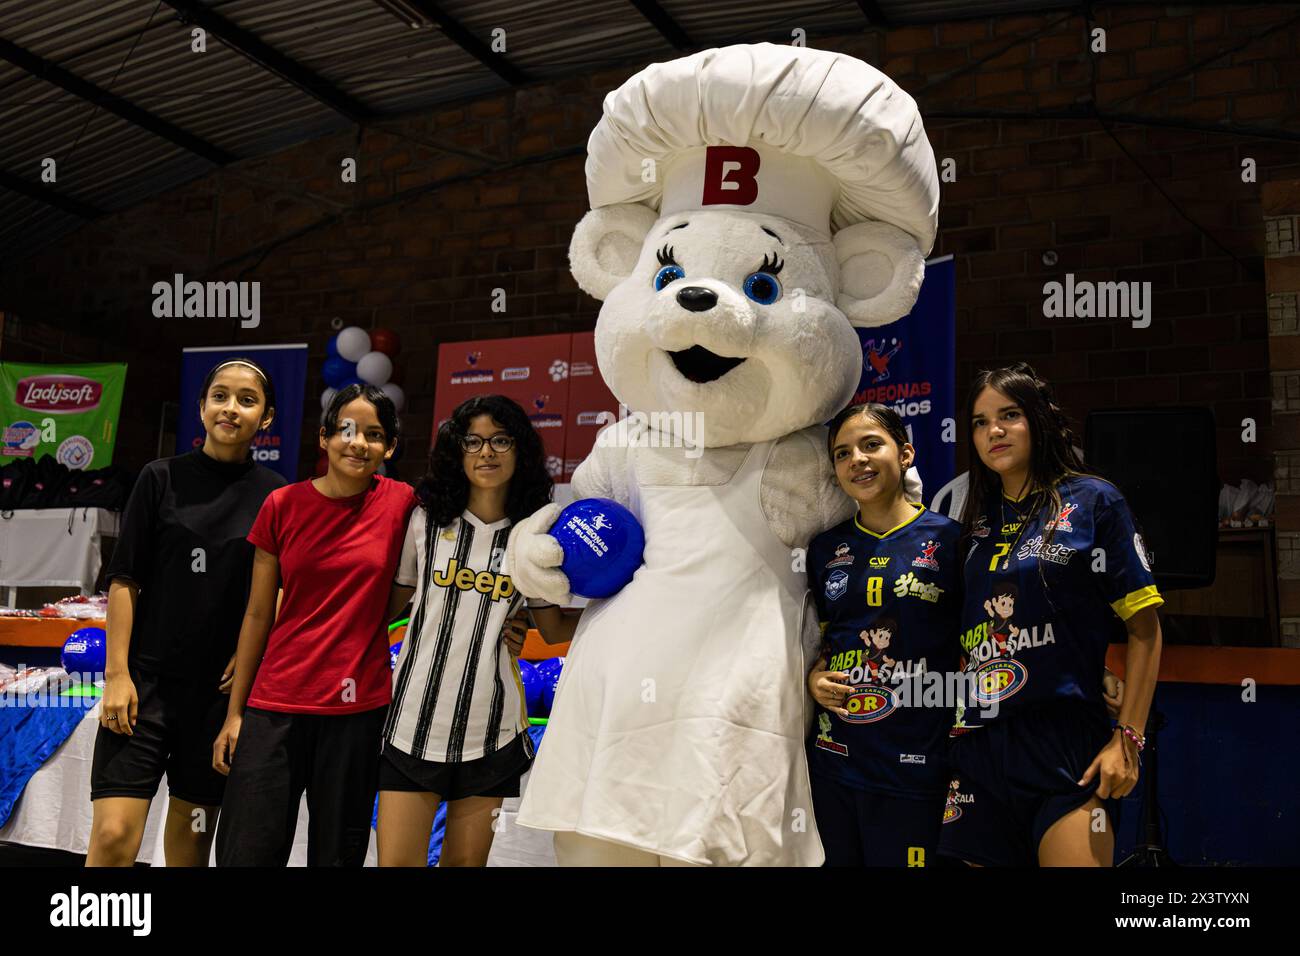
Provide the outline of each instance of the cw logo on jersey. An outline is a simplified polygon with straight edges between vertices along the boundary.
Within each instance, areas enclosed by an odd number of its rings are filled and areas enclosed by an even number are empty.
[[[979,667],[975,673],[975,682],[974,699],[977,704],[985,706],[1008,699],[1024,687],[1028,678],[1028,671],[1023,663],[1013,658],[998,658]]]
[[[434,572],[433,583],[440,587],[455,586],[458,590],[465,591],[474,590],[484,594],[490,594],[493,601],[513,596],[516,592],[513,583],[508,575],[487,571],[477,572],[467,567],[459,567],[457,560],[453,558],[448,563],[446,569]]]
[[[882,719],[892,713],[896,706],[894,695],[889,689],[875,685],[860,685],[853,688],[844,705],[849,715],[841,718],[852,723],[871,723]]]
[[[874,556],[869,559],[869,566],[873,568],[886,568],[890,560],[889,556]]]

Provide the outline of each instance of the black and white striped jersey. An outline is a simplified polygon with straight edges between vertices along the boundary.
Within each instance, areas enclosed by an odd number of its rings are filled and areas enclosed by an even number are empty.
[[[417,507],[411,516],[396,576],[398,584],[415,588],[412,613],[394,673],[393,698],[385,729],[385,739],[399,750],[417,758],[442,763],[465,762],[495,753],[527,727],[527,717],[518,667],[501,637],[503,624],[525,601],[502,568],[510,526],[508,518],[487,525],[468,511],[446,527],[430,527],[425,508]],[[529,606],[548,606],[545,602],[528,599]]]

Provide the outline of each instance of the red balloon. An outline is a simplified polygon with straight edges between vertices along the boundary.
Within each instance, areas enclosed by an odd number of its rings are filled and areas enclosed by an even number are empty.
[[[387,329],[377,329],[370,332],[371,349],[382,353],[393,359],[401,349],[401,341],[397,333]]]

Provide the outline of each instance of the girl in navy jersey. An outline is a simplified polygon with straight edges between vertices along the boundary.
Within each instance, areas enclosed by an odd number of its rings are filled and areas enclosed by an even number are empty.
[[[93,818],[87,865],[133,865],[140,847],[151,801],[165,773],[170,797],[163,839],[167,866],[206,865],[226,780],[211,767],[211,742],[220,728],[233,675],[235,645],[250,582],[254,548],[245,538],[265,497],[285,482],[279,475],[252,462],[249,448],[258,431],[269,426],[276,410],[272,380],[260,366],[245,358],[216,364],[204,380],[198,409],[206,434],[201,448],[147,465],[136,482],[123,517],[120,534],[109,565],[108,650],[104,691],[91,775]]]
[[[522,408],[509,399],[493,395],[473,398],[461,404],[439,430],[430,459],[430,469],[418,492],[420,505],[410,518],[390,607],[401,607],[414,594],[413,611],[394,674],[393,704],[385,727],[379,786],[378,843],[380,866],[424,866],[437,806],[445,799],[448,809],[440,866],[481,866],[486,863],[494,831],[494,821],[504,798],[518,795],[520,779],[533,755],[516,660],[522,634],[511,618],[523,602],[502,565],[510,526],[545,505],[553,494],[541,441]],[[549,643],[570,639],[578,616],[529,598],[529,612]]]
[[[813,539],[808,555],[808,575],[824,637],[824,654],[808,677],[809,690],[820,708],[808,752],[815,815],[828,866],[921,866],[931,862],[937,846],[949,775],[944,757],[951,718],[951,701],[944,707],[945,678],[958,668],[957,626],[960,609],[959,523],[906,499],[902,480],[915,458],[904,424],[893,408],[873,403],[848,407],[829,423],[828,448],[840,487],[859,505],[855,517]]]
[[[229,776],[226,803],[217,837],[219,865],[283,865],[288,861],[304,789],[309,807],[308,865],[361,866],[368,846],[379,756],[379,739],[391,693],[385,613],[406,525],[416,501],[411,486],[377,475],[380,464],[392,456],[400,427],[392,400],[372,385],[350,385],[338,391],[322,418],[319,442],[329,458],[326,475],[284,487],[267,497],[247,538],[256,548],[251,589],[239,641],[237,661],[226,720],[213,746],[212,765]],[[284,589],[277,613],[277,584]]]
[[[1130,792],[1138,781],[1140,749],[1158,670],[1161,635],[1156,609],[1161,603],[1142,541],[1123,497],[1114,486],[1087,471],[1074,449],[1072,432],[1048,385],[1025,363],[976,375],[966,409],[971,426],[971,485],[965,508],[963,545],[965,590],[960,637],[968,680],[949,755],[954,767],[940,851],[980,865],[1111,865],[1114,842],[1109,802]],[[1100,691],[1108,639],[1117,614],[1128,631],[1127,685],[1116,726],[1111,728]]]

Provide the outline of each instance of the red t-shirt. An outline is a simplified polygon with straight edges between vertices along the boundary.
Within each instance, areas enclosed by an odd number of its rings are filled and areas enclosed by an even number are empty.
[[[278,557],[283,599],[247,704],[262,709],[291,713],[346,714],[384,707],[391,701],[391,671],[383,618],[415,498],[410,485],[377,475],[367,492],[346,498],[327,498],[308,480],[276,489],[266,498],[247,538],[253,545]]]

